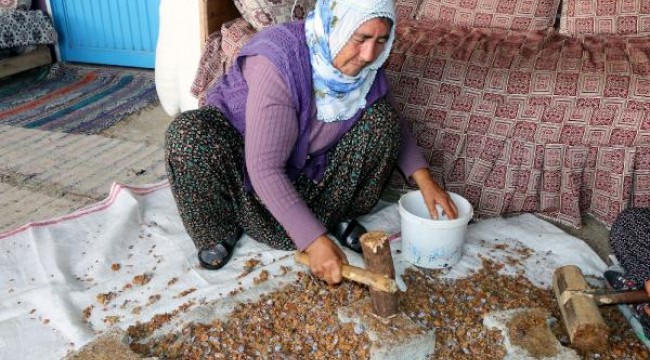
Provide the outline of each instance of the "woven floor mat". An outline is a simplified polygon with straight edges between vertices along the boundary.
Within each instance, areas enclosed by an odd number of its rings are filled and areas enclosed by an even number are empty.
[[[57,63],[47,67],[43,67],[0,83],[0,124],[79,134],[95,134],[115,124],[129,115],[159,102],[155,87],[153,71],[116,69],[108,67],[85,66]]]
[[[38,220],[38,214],[51,215],[45,207],[64,210],[69,205],[68,212],[106,197],[113,182],[119,182],[137,185],[158,182],[165,179],[164,154],[162,147],[135,142],[103,137],[96,135],[77,135],[0,125],[0,148],[2,152],[0,159],[0,205],[5,213],[13,215],[0,217],[0,229],[5,229],[29,221]]]

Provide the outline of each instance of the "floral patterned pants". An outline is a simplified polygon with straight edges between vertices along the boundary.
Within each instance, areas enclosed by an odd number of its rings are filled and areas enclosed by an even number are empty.
[[[610,234],[610,243],[613,251],[620,263],[626,272],[626,277],[637,282],[640,286],[650,279],[650,208],[630,208],[621,212],[612,226]]]
[[[244,155],[243,139],[216,107],[205,107],[200,109],[184,112],[171,122],[166,134],[166,165],[172,191],[185,228],[198,249],[213,245],[235,234],[241,229],[256,240],[278,249],[291,250],[296,248],[282,227],[254,193],[245,191],[243,183]],[[361,118],[328,153],[328,164],[322,181],[316,183],[302,174],[294,183],[296,190],[318,219],[328,228],[346,219],[354,218],[367,213],[376,205],[396,163],[402,136],[398,115],[386,101],[380,100],[365,111]]]
[[[610,233],[610,242],[612,250],[625,271],[625,279],[632,282],[636,288],[643,289],[646,281],[650,279],[650,208],[628,208],[620,213],[612,226]],[[646,337],[650,338],[650,316],[646,313],[644,304],[636,307],[637,312],[637,316],[643,328]]]

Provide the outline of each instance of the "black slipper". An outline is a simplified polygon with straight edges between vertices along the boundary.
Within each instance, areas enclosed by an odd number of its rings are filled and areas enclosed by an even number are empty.
[[[366,228],[354,219],[350,220],[344,221],[337,225],[332,229],[329,230],[339,242],[342,245],[358,253],[362,253],[362,248],[360,242],[360,237],[367,232]]]
[[[231,259],[235,246],[242,234],[242,230],[238,230],[236,233],[224,241],[220,243],[206,247],[198,252],[198,258],[202,267],[211,270],[216,270],[221,268]]]

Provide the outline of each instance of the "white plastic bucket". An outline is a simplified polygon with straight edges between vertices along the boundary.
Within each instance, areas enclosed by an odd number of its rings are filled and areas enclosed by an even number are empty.
[[[442,213],[442,207],[437,205],[439,220],[431,219],[430,215],[420,191],[412,191],[402,196],[399,201],[399,211],[401,219],[402,252],[406,260],[412,264],[426,268],[445,268],[450,267],[457,263],[462,256],[462,249],[466,234],[468,225],[473,216],[473,210],[471,204],[463,197],[455,193],[449,192],[450,197],[457,207],[458,215],[456,219],[448,220]]]

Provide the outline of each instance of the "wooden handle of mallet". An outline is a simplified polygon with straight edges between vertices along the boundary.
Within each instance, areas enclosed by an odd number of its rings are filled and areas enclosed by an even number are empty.
[[[342,277],[349,280],[367,285],[377,290],[384,291],[390,293],[396,293],[398,289],[394,280],[387,277],[376,274],[362,268],[344,264],[342,266]],[[295,258],[296,262],[309,266],[310,263],[308,254],[301,252],[295,252]]]
[[[617,291],[611,291],[606,293],[600,294],[596,291],[593,295],[594,299],[598,305],[632,304],[643,303],[650,302],[650,298],[647,293],[645,289],[643,290],[629,290],[625,291],[621,290]]]

